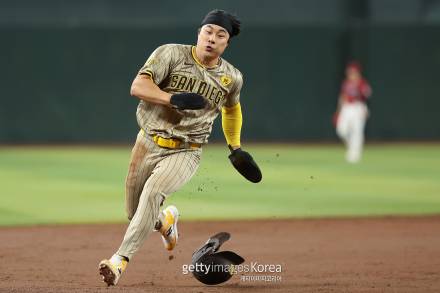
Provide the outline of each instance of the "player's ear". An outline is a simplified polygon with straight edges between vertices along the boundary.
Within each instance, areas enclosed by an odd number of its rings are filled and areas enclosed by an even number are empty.
[[[197,31],[196,40],[196,44],[198,41],[201,30],[201,27],[199,27]]]

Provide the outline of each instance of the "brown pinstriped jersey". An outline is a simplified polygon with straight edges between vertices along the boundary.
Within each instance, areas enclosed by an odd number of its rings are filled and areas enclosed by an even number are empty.
[[[167,138],[172,137],[195,143],[206,143],[211,132],[213,123],[223,106],[231,107],[239,102],[241,88],[243,81],[241,72],[225,60],[221,58],[218,66],[214,68],[206,68],[196,58],[194,45],[167,44],[157,48],[151,55],[140,70],[138,74],[148,74],[161,89],[169,93],[193,92],[201,95],[208,100],[208,105],[202,110],[178,110],[162,105],[151,103],[141,100],[137,109],[137,120],[140,127],[149,134],[156,134]]]

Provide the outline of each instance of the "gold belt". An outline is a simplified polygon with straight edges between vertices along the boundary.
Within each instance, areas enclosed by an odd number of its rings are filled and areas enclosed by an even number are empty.
[[[153,140],[158,146],[171,149],[186,148],[199,148],[203,145],[196,143],[184,142],[179,139],[173,138],[164,138],[156,134],[151,136]],[[141,128],[142,133],[145,135],[145,131]]]

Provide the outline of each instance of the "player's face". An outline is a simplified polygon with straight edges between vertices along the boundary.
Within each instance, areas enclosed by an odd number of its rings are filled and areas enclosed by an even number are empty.
[[[358,80],[361,78],[361,74],[360,73],[357,69],[349,67],[346,71],[346,75],[349,80],[357,81]]]
[[[201,29],[198,36],[197,47],[201,48],[200,52],[205,56],[209,58],[215,58],[221,56],[228,45],[229,34],[223,27],[213,24],[205,24]]]

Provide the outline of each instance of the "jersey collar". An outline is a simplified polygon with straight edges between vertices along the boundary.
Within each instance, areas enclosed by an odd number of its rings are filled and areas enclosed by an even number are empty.
[[[219,68],[222,62],[222,60],[219,56],[219,60],[218,64],[212,67],[207,67],[201,63],[201,61],[197,58],[196,53],[196,46],[192,46],[191,50],[192,56],[194,60],[197,64],[203,68],[209,70],[214,69]]]

